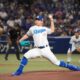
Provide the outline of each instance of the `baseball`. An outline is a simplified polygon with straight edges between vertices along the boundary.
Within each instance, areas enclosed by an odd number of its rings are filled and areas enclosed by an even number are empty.
[[[53,15],[51,14],[48,15],[49,18],[53,18]]]

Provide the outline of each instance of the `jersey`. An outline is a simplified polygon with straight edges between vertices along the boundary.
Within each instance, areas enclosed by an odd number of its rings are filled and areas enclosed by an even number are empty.
[[[75,51],[77,48],[80,48],[80,35],[77,39],[76,36],[74,36],[76,35],[72,36],[69,43],[71,44],[71,46],[68,50],[68,53]]]
[[[33,36],[34,43],[34,47],[35,45],[36,47],[49,45],[47,37],[47,34],[51,34],[51,29],[48,28],[44,26],[39,27],[35,25],[36,26],[32,26],[27,33],[28,36]]]
[[[42,56],[48,59],[53,63],[57,65],[61,64],[60,63],[60,61],[58,61],[56,57],[50,49],[49,43],[48,42],[47,35],[52,33],[50,28],[44,27],[46,26],[41,26],[39,27],[35,25],[36,26],[32,26],[26,34],[29,36],[32,36],[34,41],[34,45],[35,47],[31,49],[24,54],[24,57],[28,59],[32,58],[41,57]],[[38,48],[42,46],[43,46],[45,47],[43,48]],[[49,46],[46,46],[47,45]]]
[[[70,44],[74,45],[76,47],[74,48],[79,48],[80,46],[80,34],[78,38],[77,39],[75,35],[71,37]]]

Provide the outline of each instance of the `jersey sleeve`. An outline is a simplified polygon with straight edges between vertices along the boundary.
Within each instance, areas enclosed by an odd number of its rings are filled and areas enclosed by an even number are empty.
[[[32,35],[31,27],[26,34],[29,36],[33,36]]]
[[[46,28],[47,34],[51,34],[52,33],[50,28]]]

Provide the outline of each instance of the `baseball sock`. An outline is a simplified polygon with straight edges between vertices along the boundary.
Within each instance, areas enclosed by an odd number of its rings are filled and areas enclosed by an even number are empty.
[[[80,71],[80,67],[70,64],[67,63],[63,61],[60,61],[60,65],[58,66],[63,67],[64,67],[74,71]]]
[[[20,65],[17,71],[18,71],[22,72],[24,67],[28,62],[28,59],[24,57],[23,57],[21,61]]]

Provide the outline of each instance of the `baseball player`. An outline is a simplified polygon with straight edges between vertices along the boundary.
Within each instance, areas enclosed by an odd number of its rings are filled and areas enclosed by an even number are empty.
[[[71,37],[70,42],[70,46],[67,53],[67,62],[70,63],[72,59],[71,58],[72,53],[76,52],[75,51],[80,53],[80,36],[79,32],[80,32],[79,30],[75,30],[75,34]]]
[[[12,73],[13,76],[17,76],[22,74],[23,72],[23,70],[26,64],[27,66],[28,62],[28,59],[32,58],[36,58],[37,57],[42,56],[46,58],[52,62],[54,64],[61,67],[69,68],[70,70],[79,71],[80,71],[80,67],[70,64],[66,63],[63,61],[59,61],[50,49],[49,43],[48,42],[47,35],[53,33],[55,30],[53,17],[50,13],[49,15],[50,23],[50,28],[48,28],[44,26],[43,27],[44,21],[44,17],[42,16],[37,16],[35,20],[35,25],[31,27],[27,33],[18,41],[21,43],[25,43],[22,41],[26,39],[30,36],[33,36],[34,44],[34,48],[29,50],[29,51],[25,53],[22,59],[18,69],[17,68],[16,72]]]

